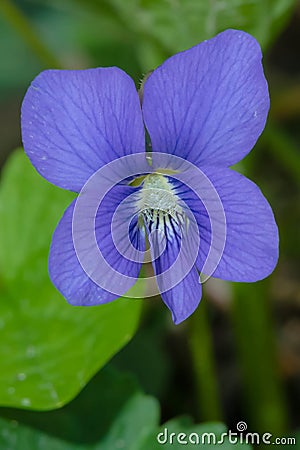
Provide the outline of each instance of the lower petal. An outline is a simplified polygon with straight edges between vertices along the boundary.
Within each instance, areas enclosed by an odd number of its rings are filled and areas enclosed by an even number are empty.
[[[161,294],[162,299],[166,305],[172,313],[172,318],[175,324],[179,324],[186,319],[195,311],[199,304],[201,299],[202,293],[202,286],[199,281],[199,274],[194,266],[187,276],[178,284],[173,288]]]
[[[159,290],[163,301],[171,311],[174,323],[178,324],[190,316],[195,310],[200,302],[202,291],[198,273],[194,264],[197,256],[197,244],[197,233],[195,236],[194,223],[190,223],[188,229],[185,225],[180,227],[173,222],[171,226],[172,218],[166,219],[168,225],[165,225],[163,234],[157,229],[148,234],[152,258],[152,262]]]

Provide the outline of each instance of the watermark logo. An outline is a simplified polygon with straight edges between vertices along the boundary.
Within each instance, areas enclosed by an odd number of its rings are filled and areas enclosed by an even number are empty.
[[[97,239],[97,221],[102,220],[101,207],[107,195],[111,195],[118,186],[125,186],[130,187],[128,180],[151,174],[166,172],[176,182],[180,183],[190,189],[205,208],[210,224],[210,234],[211,240],[205,261],[200,271],[205,275],[199,278],[199,283],[205,282],[213,273],[218,265],[223,254],[226,240],[226,220],[223,205],[217,191],[206,174],[193,164],[179,157],[163,153],[153,153],[150,165],[144,153],[137,153],[114,160],[102,167],[90,177],[77,198],[74,209],[72,224],[72,231],[74,247],[79,261],[86,274],[100,287],[118,296],[122,296],[137,282],[137,277],[121,272],[116,265],[112,265],[109,260],[112,255],[104,255]],[[147,284],[147,297],[157,295],[156,283],[150,282],[156,280],[161,293],[170,290],[183,280],[195,264],[201,243],[197,221],[193,212],[186,204],[182,207],[189,222],[188,232],[183,225],[181,235],[181,244],[177,257],[170,267],[155,276],[144,279]],[[138,202],[138,192],[133,189],[130,194],[110,205],[115,211],[109,211],[110,223],[110,232],[113,242],[114,262],[121,258],[127,261],[140,264],[145,261],[145,251],[135,247],[132,242],[129,231],[135,219],[138,223],[139,212],[137,208]],[[165,251],[165,246],[164,236],[154,235],[152,241],[158,243],[156,247],[148,260],[153,262],[161,254]],[[151,196],[148,192],[147,199],[158,198],[156,186]],[[130,297],[138,296],[131,292]]]
[[[238,431],[243,432],[247,430],[247,426],[246,422],[242,421],[241,421],[239,422],[238,422],[236,427]]]
[[[261,433],[247,431],[247,423],[243,421],[239,421],[236,426],[236,430],[229,430],[220,434],[213,432],[205,432],[201,433],[193,432],[188,433],[180,432],[172,432],[166,427],[157,436],[157,442],[161,445],[169,444],[170,445],[188,445],[188,444],[201,446],[204,445],[221,445],[229,443],[233,445],[241,444],[260,445],[296,445],[296,437],[276,436],[269,432]]]

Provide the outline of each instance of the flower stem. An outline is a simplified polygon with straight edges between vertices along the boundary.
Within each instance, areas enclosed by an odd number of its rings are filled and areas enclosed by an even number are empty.
[[[296,143],[286,132],[276,125],[271,123],[267,127],[262,137],[261,144],[265,146],[273,157],[283,168],[287,170],[290,175],[293,179],[295,183],[300,184],[300,172],[299,153],[299,149]]]
[[[274,337],[274,332],[268,302],[268,280],[251,284],[234,284],[233,316],[238,354],[242,375],[242,387],[250,424],[255,431],[260,432],[283,433],[286,429],[286,409],[278,369],[278,363],[276,359],[276,347]]]
[[[35,32],[32,25],[27,20],[23,13],[9,0],[0,0],[0,12],[3,17],[20,36],[27,44],[32,51],[38,58],[44,67],[59,68],[61,65],[57,59],[52,53],[41,41],[39,37]]]
[[[218,387],[213,349],[212,337],[210,329],[207,311],[207,306],[204,298],[193,315],[189,318],[189,333],[188,340],[193,366],[199,411],[199,418],[204,421],[209,421],[220,420],[222,415]]]

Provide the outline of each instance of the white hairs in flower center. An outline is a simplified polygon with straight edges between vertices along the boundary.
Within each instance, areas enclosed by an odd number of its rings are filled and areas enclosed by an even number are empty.
[[[147,175],[144,179],[138,202],[138,210],[148,226],[152,227],[153,224],[156,229],[165,229],[165,225],[170,225],[170,220],[179,226],[183,225],[185,217],[183,210],[180,204],[178,196],[174,193],[172,185],[164,175],[156,173]]]

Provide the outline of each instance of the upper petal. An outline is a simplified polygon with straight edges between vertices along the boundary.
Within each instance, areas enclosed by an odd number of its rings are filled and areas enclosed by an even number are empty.
[[[256,40],[247,33],[236,30],[227,30],[213,38],[170,58],[152,73],[144,85],[143,110],[144,120],[150,135],[154,151],[167,152],[184,158],[199,166],[212,164],[229,166],[239,161],[250,151],[264,128],[269,106],[268,89],[261,62],[261,50]]]
[[[83,185],[95,171],[112,160],[128,154],[144,151],[144,128],[138,95],[133,80],[122,70],[113,67],[82,70],[48,70],[41,73],[34,79],[25,96],[22,106],[21,124],[24,148],[32,163],[41,175],[51,182],[63,188],[79,192]]]

